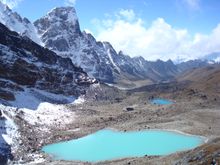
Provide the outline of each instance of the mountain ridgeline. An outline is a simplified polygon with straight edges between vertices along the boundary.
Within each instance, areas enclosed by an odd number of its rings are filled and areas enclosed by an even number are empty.
[[[142,57],[136,57],[132,58],[121,51],[117,53],[109,42],[98,42],[91,34],[81,31],[80,26],[75,9],[72,7],[63,7],[55,8],[52,10],[45,16],[37,20],[33,24],[26,18],[21,18],[17,13],[13,12],[5,5],[0,2],[0,9],[1,11],[0,22],[9,28],[10,30],[15,31],[21,36],[30,38],[31,40],[49,50],[44,49],[44,53],[42,56],[47,56],[48,53],[60,56],[59,59],[66,59],[70,65],[69,58],[75,66],[80,67],[91,77],[93,77],[103,82],[112,83],[116,83],[122,80],[127,80],[131,81],[140,80],[149,80],[153,83],[157,82],[166,81],[174,78],[179,73],[196,66],[205,66],[209,64],[206,62],[197,61],[176,65],[170,60],[165,62],[160,60],[153,62],[147,61]],[[19,41],[26,43],[21,45],[29,44],[27,42],[34,44],[30,41],[23,39]],[[40,51],[44,48],[39,47]]]
[[[69,58],[63,58],[57,55],[53,52],[47,49],[40,46],[26,37],[21,37],[18,33],[11,31],[6,27],[0,23],[0,84],[1,84],[0,93],[4,94],[1,98],[10,100],[13,100],[13,93],[10,93],[10,91],[21,91],[23,90],[21,86],[26,86],[40,89],[55,93],[63,94],[68,95],[74,95],[76,96],[85,93],[85,87],[95,82],[95,80],[88,77],[88,75],[81,68],[74,66]]]
[[[121,78],[134,80],[145,79],[150,79],[156,81],[166,79],[172,77],[178,73],[178,69],[171,61],[165,62],[159,61],[153,62],[149,62],[145,60],[141,57],[132,58],[123,54],[122,52],[117,53],[109,42],[99,42],[90,34],[81,31],[75,9],[72,7],[62,7],[60,8],[55,8],[44,17],[34,22],[34,24],[37,29],[42,41],[46,47],[55,52],[59,55],[63,57],[69,57],[75,65],[80,66],[90,75],[102,81],[111,83]]]
[[[97,41],[92,35],[81,30],[75,9],[71,7],[64,7],[54,8],[43,17],[32,23],[26,18],[22,18],[18,13],[14,12],[0,1],[0,165],[7,164],[66,164],[77,164],[80,160],[75,161],[54,159],[54,157],[41,152],[45,145],[78,138],[104,128],[116,128],[120,130],[139,130],[156,128],[182,131],[201,136],[205,144],[191,151],[178,152],[167,156],[150,156],[143,152],[143,157],[135,159],[127,157],[117,160],[108,160],[112,164],[127,164],[131,162],[135,164],[152,164],[161,162],[167,164],[217,164],[212,161],[219,157],[220,149],[219,113],[220,99],[220,65],[215,63],[220,62],[220,53],[216,52],[208,55],[203,58],[184,62],[180,59],[178,64],[170,60],[166,61],[159,60],[155,61],[148,61],[142,57],[132,57],[120,51],[118,53],[110,43]],[[172,105],[159,105],[151,104],[154,98],[164,98],[170,100]]]
[[[32,23],[26,18],[22,18],[18,13],[14,12],[6,5],[4,5],[1,1],[0,4],[0,23],[4,24],[7,27],[11,30],[14,31],[18,32],[21,36],[25,36],[29,38],[33,41],[41,45],[43,44],[38,36],[36,29]]]

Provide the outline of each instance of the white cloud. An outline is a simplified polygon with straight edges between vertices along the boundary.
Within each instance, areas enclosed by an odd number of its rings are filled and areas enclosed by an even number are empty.
[[[76,2],[76,0],[65,0],[64,4],[65,2],[65,5],[71,6],[74,6]]]
[[[116,14],[120,19],[122,17],[130,21],[133,21],[135,19],[135,15],[134,11],[130,9],[131,10],[127,9],[129,10],[121,9],[119,12],[119,14],[116,13]]]
[[[8,7],[12,9],[17,7],[19,3],[23,1],[24,0],[1,0],[2,2],[8,6],[10,6]]]
[[[197,34],[195,35],[194,40],[192,45],[192,49],[195,50],[200,50],[200,52],[204,54],[208,54],[214,52],[220,52],[220,25],[219,23],[215,29],[213,29],[213,30],[209,35]]]
[[[150,26],[146,27],[143,20],[134,15],[133,21],[126,18],[121,17],[111,18],[103,20],[95,20],[96,24],[94,25],[98,27],[97,39],[103,41],[109,41],[114,47],[118,51],[122,50],[122,51],[131,56],[137,56],[141,55],[148,60],[152,60],[161,59],[166,60],[171,59],[175,60],[182,59],[193,59],[204,55],[213,52],[220,51],[220,23],[209,35],[197,34],[194,36],[190,35],[187,29],[176,29],[166,22],[163,18],[159,18],[152,22]],[[118,15],[124,15],[119,12]]]
[[[196,10],[200,9],[200,0],[183,0],[183,1],[187,6],[188,8],[192,10]]]

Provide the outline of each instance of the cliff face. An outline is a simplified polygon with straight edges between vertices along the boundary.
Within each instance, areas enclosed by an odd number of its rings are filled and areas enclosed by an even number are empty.
[[[50,92],[68,95],[73,95],[77,96],[81,94],[85,93],[86,88],[91,84],[95,82],[95,80],[88,77],[88,75],[81,68],[74,66],[69,58],[63,58],[57,55],[53,52],[47,49],[40,46],[26,37],[21,36],[15,32],[10,31],[6,26],[0,24],[0,79],[1,87],[0,91],[6,91],[5,96],[2,94],[1,98],[13,99],[13,95],[10,95],[10,88],[16,90],[22,90],[22,86],[32,87],[48,91]]]

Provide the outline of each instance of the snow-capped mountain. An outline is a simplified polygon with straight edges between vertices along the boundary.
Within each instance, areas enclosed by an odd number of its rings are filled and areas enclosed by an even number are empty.
[[[189,70],[194,68],[198,68],[205,67],[209,65],[215,64],[220,62],[220,53],[217,52],[215,53],[208,54],[199,59],[196,59],[187,61],[177,62],[176,66],[178,67],[179,72],[185,72],[183,71]]]
[[[59,55],[63,57],[69,57],[75,65],[80,66],[90,75],[95,77],[101,80],[108,81],[113,81],[113,73],[112,68],[114,67],[109,57],[108,51],[104,44],[100,42],[96,42],[95,38],[90,34],[84,33],[86,32],[81,32],[77,16],[74,7],[62,7],[60,8],[55,8],[44,17],[36,21],[34,24],[37,28],[42,40],[46,47],[55,52]]]
[[[95,80],[88,77],[86,72],[84,72],[81,68],[74,66],[69,58],[63,58],[57,55],[53,52],[47,49],[40,46],[34,42],[27,38],[21,36],[17,33],[9,30],[7,27],[0,23],[0,84],[0,93],[3,93],[5,95],[0,96],[0,100],[6,98],[13,99],[13,91],[22,90],[22,86],[30,87],[39,89],[54,93],[77,96],[81,94],[85,93],[86,88],[95,81]]]
[[[219,63],[220,61],[220,52],[217,52],[213,53],[206,55],[201,59],[206,60],[212,63]]]
[[[29,119],[24,117],[19,118],[21,124],[33,121],[34,125],[39,122],[43,127],[47,128],[57,122],[63,123],[63,115],[70,116],[75,114],[65,109],[55,108],[58,106],[51,104],[54,103],[59,104],[74,103],[75,98],[84,94],[90,86],[96,82],[96,80],[89,77],[80,67],[76,67],[69,58],[64,58],[57,55],[53,52],[37,44],[25,36],[21,36],[16,32],[10,30],[0,22],[0,164],[7,164],[8,159],[20,160],[22,156],[18,155],[24,152],[26,157],[30,157],[26,153],[31,150],[21,146],[27,146],[28,142],[27,136],[21,138],[16,124],[20,123],[14,118],[16,113],[22,112],[26,116],[30,117]],[[17,153],[15,158],[13,153]],[[34,159],[31,155],[30,158]],[[39,117],[40,114],[42,118]]]
[[[63,57],[69,57],[75,65],[82,67],[89,75],[94,77],[105,82],[114,82],[116,79],[121,77],[134,80],[135,79],[144,79],[149,78],[153,80],[156,78],[157,80],[164,79],[168,74],[169,78],[174,75],[173,69],[173,65],[171,66],[169,61],[168,63],[164,62],[163,66],[165,64],[168,71],[170,66],[172,71],[170,71],[164,75],[164,70],[157,70],[161,68],[157,67],[158,62],[156,62],[154,66],[152,62],[147,62],[141,57],[132,58],[123,54],[122,52],[117,53],[109,42],[98,42],[92,35],[85,32],[81,32],[80,27],[76,13],[75,9],[72,7],[59,7],[61,8],[56,8],[51,11],[45,16],[34,23],[43,42],[46,47],[55,52],[59,55]],[[159,63],[163,63],[162,61]],[[157,76],[153,75],[156,74]]]
[[[12,11],[8,6],[4,4],[0,1],[0,23],[1,23],[8,27],[10,30],[15,31],[22,35],[23,36],[25,36],[29,38],[35,42],[41,45],[43,44],[40,39],[36,31],[36,29],[32,23],[26,18],[22,18],[18,13]]]
[[[92,77],[94,77],[99,80],[110,83],[116,82],[121,79],[134,80],[138,80],[149,79],[154,82],[165,80],[175,77],[175,75],[191,66],[190,68],[201,65],[196,62],[184,63],[184,65],[176,65],[170,60],[166,62],[160,60],[153,62],[147,61],[142,57],[138,57],[132,58],[121,51],[117,53],[109,42],[98,42],[91,34],[81,31],[79,23],[75,9],[72,7],[61,7],[52,9],[47,15],[34,22],[33,24],[25,18],[22,19],[17,13],[13,12],[5,5],[0,2],[0,22],[7,26],[9,29],[17,32],[23,36],[27,36],[35,42],[46,47],[54,52],[58,55],[64,58],[70,58],[73,64],[80,67]]]

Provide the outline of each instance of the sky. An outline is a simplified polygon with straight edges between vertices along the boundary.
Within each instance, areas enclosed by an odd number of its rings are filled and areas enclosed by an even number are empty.
[[[193,59],[215,52],[220,52],[220,0],[1,0],[23,16],[33,21],[43,16],[54,7],[65,6],[74,6],[77,12],[81,28],[81,29],[91,33],[95,36],[97,40],[104,41],[109,41],[117,51],[121,50],[125,53],[133,57],[136,56],[142,56],[148,60],[154,60],[159,59],[166,60],[170,59],[175,60]]]

